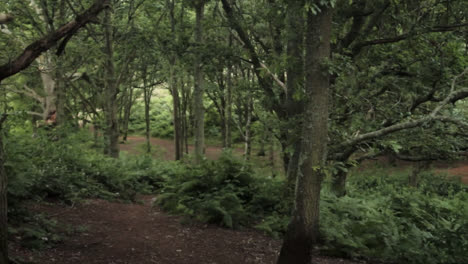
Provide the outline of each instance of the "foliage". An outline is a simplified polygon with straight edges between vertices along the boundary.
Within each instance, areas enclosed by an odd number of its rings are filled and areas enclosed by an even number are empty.
[[[339,199],[327,190],[323,190],[321,204],[321,217],[322,251],[327,254],[351,257],[365,257],[400,263],[461,263],[467,257],[468,247],[468,188],[455,180],[431,173],[425,173],[418,188],[408,187],[408,176],[406,172],[389,175],[385,170],[371,171],[351,176],[348,196]],[[281,237],[287,228],[291,206],[291,199],[283,196],[284,182],[254,175],[250,169],[226,153],[218,161],[206,161],[199,166],[188,165],[182,173],[164,182],[162,192],[157,201],[163,208],[171,212],[204,222],[213,223],[228,227],[252,226],[275,237]]]
[[[468,188],[455,181],[431,174],[424,175],[419,189],[408,187],[406,172],[390,176],[384,171],[376,171],[375,175],[356,175],[350,184],[350,195],[338,199],[327,191],[323,191],[321,209],[322,233],[324,240],[323,250],[331,254],[344,254],[348,256],[363,256],[401,263],[462,263],[468,256]]]
[[[184,173],[175,177],[167,179],[157,201],[163,208],[172,212],[185,215],[203,222],[214,223],[231,228],[248,225],[259,221],[273,212],[277,211],[282,204],[280,191],[282,183],[275,180],[256,177],[250,167],[228,153],[224,153],[218,161],[205,161],[199,165],[188,165]],[[277,232],[262,224],[258,227],[272,233]],[[271,218],[266,220],[271,222]]]

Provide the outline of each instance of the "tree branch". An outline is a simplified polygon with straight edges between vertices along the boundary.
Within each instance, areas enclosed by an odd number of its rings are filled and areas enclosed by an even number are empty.
[[[10,22],[15,18],[12,15],[4,13],[0,13],[0,24],[5,24]]]
[[[359,54],[362,48],[369,46],[385,44],[400,42],[400,41],[408,39],[410,37],[428,33],[435,32],[444,32],[453,31],[468,26],[468,23],[461,24],[457,24],[444,26],[435,26],[428,29],[423,30],[420,32],[411,32],[403,34],[390,38],[385,38],[366,41],[357,44],[352,48],[353,52],[353,55]]]
[[[354,138],[346,140],[342,143],[337,145],[335,149],[342,149],[351,146],[355,145],[363,141],[373,139],[387,135],[401,130],[413,128],[428,122],[436,121],[449,122],[454,123],[466,129],[468,126],[463,120],[456,119],[451,117],[443,116],[438,115],[440,111],[445,105],[454,100],[454,98],[461,99],[468,97],[468,88],[464,88],[460,90],[455,90],[456,83],[459,78],[468,73],[468,67],[459,75],[455,77],[452,81],[451,87],[451,91],[447,97],[437,105],[437,107],[428,115],[415,120],[411,120],[392,125],[375,131],[355,136]]]
[[[0,67],[0,81],[17,73],[25,69],[39,56],[44,52],[48,50],[56,44],[59,40],[72,34],[95,18],[103,9],[107,8],[110,0],[96,0],[94,4],[87,10],[80,15],[76,17],[76,19],[62,26],[55,31],[28,46],[23,52],[22,54],[15,59],[1,66]]]

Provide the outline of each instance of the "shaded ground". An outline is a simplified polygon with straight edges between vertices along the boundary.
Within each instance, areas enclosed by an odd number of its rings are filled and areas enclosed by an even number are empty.
[[[446,172],[447,174],[456,176],[461,178],[462,182],[468,185],[468,160],[452,162],[437,161],[433,165],[437,171]],[[173,141],[171,140],[155,138],[151,138],[151,144],[154,150],[153,156],[166,160],[173,160],[175,156],[175,150]],[[143,153],[143,146],[145,143],[145,138],[140,136],[130,136],[125,144],[120,145],[121,150],[134,154],[139,154]],[[222,147],[212,146],[208,146],[206,149],[206,154],[207,158],[212,159],[218,158],[222,151]],[[405,167],[412,166],[414,163],[403,161],[398,161],[396,165],[398,167]],[[389,162],[387,158],[384,157],[376,161],[370,161],[367,163],[377,163],[388,164]],[[281,169],[280,158],[275,154],[275,165],[276,169]],[[242,149],[236,149],[234,150],[237,154],[242,155],[243,151]],[[193,145],[189,145],[189,153],[193,152]]]
[[[174,160],[175,156],[175,148],[173,140],[155,138],[151,138],[150,141],[152,146],[153,156],[160,159],[169,160]],[[128,152],[132,154],[140,154],[144,153],[144,145],[146,141],[145,137],[139,136],[128,136],[126,144],[120,144],[120,150]],[[219,157],[222,152],[222,147],[212,146],[207,146],[205,150],[205,155],[210,159],[215,159]],[[192,153],[194,149],[194,145],[188,145],[189,153]],[[238,149],[233,150],[241,156],[244,150]]]
[[[465,160],[453,161],[452,162],[448,161],[434,161],[430,166],[438,172],[445,173],[448,175],[459,177],[463,183],[468,184],[468,155]],[[372,164],[379,164],[383,166],[388,166],[388,164],[394,163],[395,168],[405,168],[409,167],[414,166],[415,162],[404,161],[398,160],[391,162],[388,157],[381,157],[377,159],[365,161],[362,165],[360,169],[364,169],[368,166]]]
[[[184,225],[180,223],[181,218],[169,215],[150,205],[153,197],[142,197],[142,204],[129,204],[110,202],[102,200],[89,200],[84,204],[73,207],[55,204],[47,205],[32,205],[30,210],[46,213],[64,224],[70,224],[76,227],[81,227],[84,231],[68,237],[54,248],[36,252],[23,249],[18,246],[12,246],[10,253],[13,257],[20,257],[26,261],[43,264],[53,263],[64,264],[125,264],[144,264],[148,263],[169,264],[224,264],[275,263],[281,245],[281,241],[270,238],[251,230],[230,230],[217,227],[199,224]],[[357,264],[347,260],[317,257],[315,263],[322,264]]]

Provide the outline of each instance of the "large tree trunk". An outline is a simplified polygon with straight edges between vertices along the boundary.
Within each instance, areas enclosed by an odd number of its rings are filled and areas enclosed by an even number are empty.
[[[106,122],[105,139],[105,154],[115,158],[119,158],[119,143],[118,145],[119,132],[117,114],[118,110],[117,101],[118,90],[114,65],[113,58],[114,52],[113,47],[112,12],[108,8],[105,12],[104,23],[105,44],[106,62],[106,76],[105,99]]]
[[[287,75],[287,80],[286,84],[288,89],[285,95],[286,107],[287,111],[286,116],[286,121],[293,122],[293,128],[300,128],[297,118],[299,113],[302,111],[302,102],[298,101],[294,96],[303,87],[304,79],[303,45],[303,41],[304,33],[303,0],[293,0],[288,2],[286,21],[288,30],[287,31],[287,57],[288,59],[286,67]],[[295,133],[288,135],[288,143],[292,144],[294,148],[293,154],[290,157],[286,165],[287,183],[288,181],[287,189],[292,191],[297,176],[301,151],[300,145],[301,145],[300,139],[298,135],[300,134],[300,129],[294,129]]]
[[[329,79],[328,74],[323,68],[323,64],[330,54],[330,41],[332,18],[332,11],[323,5],[321,11],[315,15],[308,10],[307,19],[306,42],[306,95],[307,103],[305,108],[302,132],[302,162],[296,184],[295,202],[291,221],[288,228],[278,260],[279,264],[310,264],[313,250],[313,245],[317,243],[319,235],[319,208],[321,184],[324,174],[324,169],[327,151],[328,133],[328,103]]]
[[[7,212],[8,214],[7,199],[7,177],[6,172],[4,167],[5,159],[5,155],[3,145],[3,135],[2,126],[6,118],[6,114],[3,114],[0,120],[0,264],[8,264],[9,261],[8,256],[8,229],[7,231],[8,223],[8,219]]]
[[[200,49],[197,53],[197,57],[195,61],[195,74],[194,78],[195,83],[193,96],[194,100],[195,128],[195,157],[197,162],[201,162],[203,158],[204,154],[205,141],[204,134],[204,108],[203,104],[204,86],[204,79],[202,69],[201,52]],[[195,41],[200,47],[203,43],[203,30],[202,25],[204,13],[204,1],[197,1],[196,6],[196,16],[195,37]]]

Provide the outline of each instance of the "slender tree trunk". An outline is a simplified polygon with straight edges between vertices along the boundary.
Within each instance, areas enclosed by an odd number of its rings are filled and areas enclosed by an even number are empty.
[[[202,70],[201,51],[200,49],[197,53],[197,57],[195,61],[195,72],[194,77],[195,81],[193,97],[194,97],[195,130],[195,157],[197,162],[201,162],[203,158],[204,154],[205,141],[204,134],[204,108],[203,104],[204,86],[204,79]],[[203,30],[202,25],[204,13],[204,1],[197,1],[196,6],[196,16],[195,37],[195,41],[199,46],[203,45]]]
[[[344,170],[339,170],[333,177],[331,187],[331,191],[338,197],[342,197],[346,195],[346,186],[347,172],[343,171]]]
[[[151,153],[151,144],[150,140],[151,136],[150,129],[150,111],[151,91],[146,90],[149,88],[145,88],[144,94],[145,108],[145,129],[146,147],[146,151],[147,153]]]
[[[175,160],[179,160],[183,157],[183,152],[182,123],[181,116],[179,91],[177,86],[177,82],[174,70],[174,66],[176,63],[176,54],[170,54],[169,63],[169,79],[170,89],[173,100],[173,113],[174,133],[175,155]],[[168,5],[169,9],[171,25],[171,32],[174,39],[177,39],[176,34],[175,8],[175,2],[167,0],[166,3]]]
[[[249,96],[248,101],[245,108],[245,116],[246,120],[244,136],[245,140],[244,158],[246,161],[250,160],[251,152],[251,127],[252,119],[253,103],[252,96],[249,92]]]
[[[183,126],[181,106],[179,91],[177,84],[177,78],[175,77],[174,68],[173,66],[175,62],[175,56],[170,61],[170,75],[169,79],[170,85],[170,89],[173,100],[173,113],[174,133],[175,155],[175,160],[180,160],[183,156]]]
[[[56,73],[56,106],[56,121],[57,125],[62,125],[66,123],[67,122],[66,117],[67,117],[65,107],[66,95],[65,84],[63,78],[63,73],[62,64],[60,60],[57,60],[56,64],[57,68],[55,73]]]
[[[418,187],[420,180],[420,174],[423,172],[428,170],[429,169],[432,162],[429,160],[425,161],[417,161],[415,165],[414,165],[411,173],[409,176],[409,185],[413,187]]]
[[[39,65],[40,74],[43,86],[45,97],[44,95],[43,118],[45,122],[50,114],[57,110],[56,103],[57,99],[56,88],[56,82],[53,76],[53,71],[55,67],[52,62],[49,53],[45,53],[37,58]]]
[[[114,51],[113,48],[112,12],[109,8],[105,10],[104,25],[105,42],[106,64],[106,88],[105,92],[106,100],[105,98],[106,124],[106,144],[105,153],[112,157],[117,158],[119,157],[119,143],[118,145],[119,132],[117,114],[118,111],[117,106],[117,98],[118,90],[114,65],[113,58]]]
[[[146,151],[147,153],[151,153],[151,144],[150,140],[151,136],[150,129],[150,106],[153,89],[149,87],[147,87],[147,67],[145,64],[143,71],[143,81],[144,99],[145,119],[145,129],[146,147]]]
[[[128,133],[129,119],[131,114],[131,110],[133,103],[133,90],[131,87],[130,89],[126,103],[124,108],[123,125],[123,141],[127,141]]]
[[[224,122],[225,128],[224,127],[225,132],[225,140],[224,144],[226,148],[231,148],[232,146],[231,124],[232,122],[232,66],[230,62],[227,71],[226,87],[225,94],[225,100],[226,104],[225,113],[225,124]],[[229,47],[233,46],[232,45],[232,35],[229,31]]]
[[[4,113],[0,120],[0,264],[9,264],[8,251],[8,220],[7,187],[8,181],[6,172],[4,167],[5,159],[5,155],[3,145],[3,135],[2,126],[6,118]]]
[[[307,14],[306,47],[306,85],[305,89],[307,102],[304,114],[302,137],[302,153],[303,159],[297,179],[295,197],[295,201],[292,218],[287,231],[277,264],[310,264],[314,244],[316,244],[319,236],[319,210],[321,183],[324,176],[324,169],[327,152],[328,132],[328,117],[329,77],[327,72],[323,70],[323,64],[330,55],[330,41],[332,18],[332,11],[323,5],[320,12],[315,15],[309,10]]]

